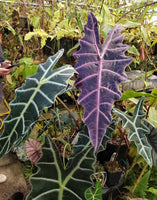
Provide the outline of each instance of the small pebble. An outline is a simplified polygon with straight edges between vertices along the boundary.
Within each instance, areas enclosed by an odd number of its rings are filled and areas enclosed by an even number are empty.
[[[0,183],[4,183],[5,182],[7,178],[6,175],[2,174],[0,174]]]

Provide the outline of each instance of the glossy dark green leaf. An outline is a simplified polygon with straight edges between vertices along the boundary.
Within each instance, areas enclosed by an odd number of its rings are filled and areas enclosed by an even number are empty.
[[[121,118],[123,123],[123,128],[128,129],[129,129],[128,138],[130,141],[134,141],[137,147],[137,150],[140,155],[143,156],[143,157],[150,166],[152,166],[153,163],[151,153],[152,148],[150,144],[148,143],[147,136],[148,135],[150,131],[147,126],[144,125],[142,121],[145,116],[144,112],[143,111],[143,107],[144,97],[142,97],[139,101],[135,108],[132,118],[123,112],[119,110],[115,109],[113,109],[113,112]]]
[[[26,200],[84,200],[85,191],[90,187],[91,187],[92,183],[90,179],[90,175],[94,172],[93,167],[92,167],[95,160],[94,155],[94,148],[92,147],[86,149],[86,150],[82,151],[75,156],[70,157],[65,169],[63,167],[58,150],[56,146],[49,137],[45,137],[45,143],[42,149],[43,155],[37,164],[38,169],[37,173],[32,176],[30,180],[32,185],[32,190]]]
[[[86,192],[86,200],[102,200],[102,187],[100,182],[98,181],[95,186],[94,192],[93,190],[92,192],[92,188],[89,188]]]
[[[24,141],[29,134],[33,126],[36,122],[42,111],[45,107],[50,107],[54,103],[56,96],[61,94],[65,92],[68,85],[68,80],[72,77],[75,72],[74,68],[68,65],[66,65],[53,71],[52,69],[63,54],[63,50],[61,50],[53,56],[48,58],[47,62],[39,65],[37,73],[34,75],[26,78],[26,83],[16,90],[16,96],[14,100],[10,104],[11,111],[10,113],[4,122],[4,129],[3,133],[0,138],[0,156],[10,151],[12,147],[18,146],[22,141]]]

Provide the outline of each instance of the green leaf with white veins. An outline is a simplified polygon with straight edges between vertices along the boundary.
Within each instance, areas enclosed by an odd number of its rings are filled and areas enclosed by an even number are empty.
[[[89,188],[86,192],[86,200],[102,200],[102,187],[100,182],[98,181],[96,184],[94,192],[93,192],[92,188]]]
[[[42,146],[42,151],[43,155],[42,156],[37,163],[38,170],[36,174],[33,175],[30,179],[32,186],[32,190],[26,200],[81,200],[85,199],[84,196],[87,189],[93,185],[90,179],[90,175],[94,173],[93,164],[95,162],[94,151],[93,147],[88,148],[84,151],[80,151],[76,156],[70,156],[66,168],[64,168],[61,160],[59,152],[56,146],[49,137],[45,137],[45,143],[43,147]]]
[[[132,118],[128,116],[124,113],[116,109],[113,110],[113,112],[121,118],[123,123],[123,128],[128,129],[129,129],[128,139],[131,141],[134,141],[137,147],[137,150],[140,155],[143,156],[147,163],[151,166],[152,166],[152,159],[151,150],[152,148],[148,142],[146,135],[147,134],[149,134],[150,130],[142,123],[142,119],[146,116],[145,115],[143,111],[143,105],[144,97],[142,97],[139,101],[134,111],[133,116]]]
[[[10,152],[11,148],[16,146],[26,139],[30,132],[33,126],[36,122],[42,111],[44,107],[50,107],[54,103],[56,96],[65,92],[68,84],[68,81],[76,72],[72,66],[66,65],[53,71],[52,69],[58,61],[63,54],[64,50],[60,50],[57,54],[48,58],[47,62],[39,65],[37,73],[34,75],[26,78],[26,81],[24,85],[16,90],[16,96],[14,100],[10,104],[11,111],[10,113],[4,122],[4,130],[0,138],[0,158],[4,154]]]

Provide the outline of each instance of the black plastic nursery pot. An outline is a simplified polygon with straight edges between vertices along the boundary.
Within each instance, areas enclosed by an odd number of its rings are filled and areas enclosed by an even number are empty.
[[[102,189],[102,199],[105,200],[109,199],[111,193],[113,195],[111,195],[113,199],[116,199],[119,194],[119,191],[122,186],[124,183],[125,177],[125,173],[122,171],[112,173],[107,171],[107,176],[108,174],[107,180],[105,185]]]
[[[107,179],[106,184],[108,187],[112,187],[113,186],[118,185],[119,181],[121,177],[122,173],[121,171],[119,172],[111,172],[107,171]]]
[[[113,194],[111,195],[114,200],[117,196],[119,194],[117,189],[119,188],[111,188],[105,187],[103,188],[102,189],[102,199],[104,200],[108,200],[110,198],[110,194]]]
[[[111,157],[113,154],[114,153],[118,151],[117,159],[116,160],[122,164],[125,164],[125,162],[127,159],[128,152],[129,150],[127,145],[125,144],[121,144],[119,148],[119,145],[115,144],[112,144],[110,141],[109,143],[108,141],[107,146],[105,150],[98,153],[97,157],[97,161],[101,164],[102,164],[103,166],[104,162],[109,161]]]

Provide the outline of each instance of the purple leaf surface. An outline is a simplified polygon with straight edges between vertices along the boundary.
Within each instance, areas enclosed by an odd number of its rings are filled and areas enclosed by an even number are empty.
[[[114,101],[121,97],[121,93],[119,90],[119,83],[126,80],[125,67],[132,61],[132,57],[126,57],[124,53],[128,49],[128,45],[123,44],[122,41],[125,35],[120,33],[123,28],[120,24],[117,25],[109,32],[105,42],[102,44],[100,44],[99,39],[99,34],[98,30],[97,21],[95,17],[92,13],[88,13],[88,21],[84,28],[85,34],[83,38],[79,40],[80,44],[80,50],[73,55],[77,58],[77,62],[75,68],[79,74],[79,76],[75,84],[76,87],[81,89],[81,93],[77,102],[84,107],[84,115],[83,119],[84,123],[86,123],[92,143],[96,150],[98,150],[104,135],[106,131],[107,126],[111,121],[111,111]]]

